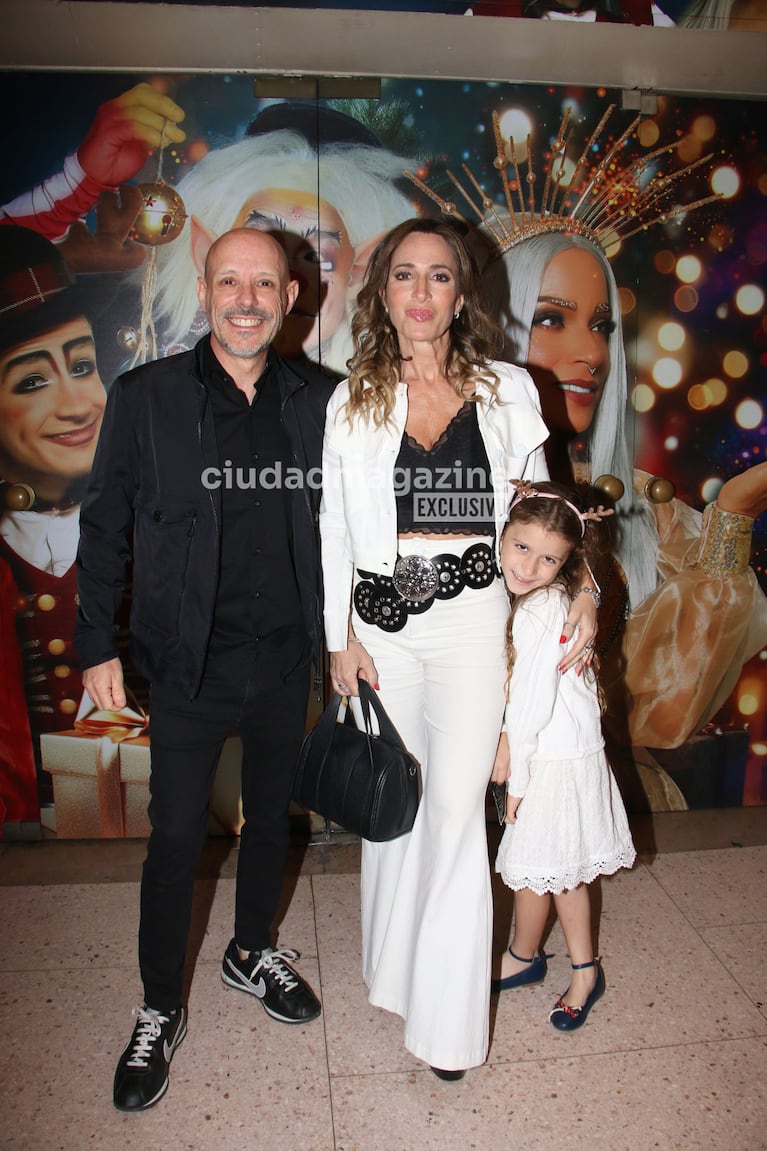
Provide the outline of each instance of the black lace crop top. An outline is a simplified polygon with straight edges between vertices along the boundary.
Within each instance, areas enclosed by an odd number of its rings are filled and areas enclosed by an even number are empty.
[[[426,449],[405,431],[394,469],[398,535],[411,532],[433,534],[493,535],[495,530],[493,488],[489,462],[478,424],[476,402],[466,401],[432,448]]]

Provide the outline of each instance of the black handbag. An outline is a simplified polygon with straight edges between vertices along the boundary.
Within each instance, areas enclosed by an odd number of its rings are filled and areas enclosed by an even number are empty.
[[[389,841],[411,830],[420,800],[421,785],[419,764],[406,748],[374,691],[366,681],[359,679],[359,693],[365,728],[357,728],[349,706],[345,721],[339,722],[338,717],[343,697],[336,693],[320,719],[304,739],[292,788],[292,797],[300,805],[371,841]],[[376,714],[380,734],[373,734],[370,710]]]

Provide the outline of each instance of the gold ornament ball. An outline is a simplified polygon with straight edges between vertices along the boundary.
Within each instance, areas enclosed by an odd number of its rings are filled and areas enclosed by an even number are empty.
[[[621,480],[617,477],[610,474],[603,474],[596,479],[592,486],[597,490],[604,493],[610,500],[616,503],[621,499],[624,493],[624,486]]]
[[[138,333],[133,327],[125,326],[119,329],[116,335],[117,344],[126,351],[134,351],[138,344]]]
[[[149,246],[158,246],[171,242],[180,234],[186,219],[185,207],[181,196],[171,187],[163,183],[139,184],[143,199],[143,208],[135,219],[129,238]]]
[[[649,501],[657,504],[669,502],[675,497],[675,486],[670,480],[659,477],[654,477],[647,482],[644,491],[646,496]]]
[[[34,505],[36,497],[34,489],[28,484],[19,482],[9,484],[3,487],[2,496],[3,505],[7,511],[27,511]]]

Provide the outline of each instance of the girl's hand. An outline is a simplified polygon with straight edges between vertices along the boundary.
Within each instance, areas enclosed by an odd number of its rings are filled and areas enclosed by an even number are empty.
[[[597,631],[597,608],[590,584],[584,584],[584,590],[588,586],[589,590],[575,596],[563,628],[563,634],[560,640],[563,644],[573,639],[572,646],[558,666],[558,670],[563,673],[575,666],[582,661],[584,665],[590,664],[593,657],[593,646]]]
[[[364,679],[378,691],[379,686],[377,670],[370,655],[359,641],[353,640],[345,651],[333,652],[329,653],[330,675],[333,690],[339,694],[358,696],[358,678]]]
[[[500,735],[491,777],[491,782],[497,784],[503,784],[508,780],[510,773],[510,751],[507,733],[503,732]]]
[[[508,824],[513,824],[517,822],[517,811],[523,797],[513,796],[507,793],[506,808],[506,813],[505,822]]]

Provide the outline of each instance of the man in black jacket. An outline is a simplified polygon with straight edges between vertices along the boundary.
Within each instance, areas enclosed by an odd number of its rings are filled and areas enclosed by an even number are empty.
[[[154,1105],[167,1089],[169,1061],[186,1033],[186,1010],[181,1001],[183,966],[190,919],[194,869],[206,834],[208,799],[223,742],[233,730],[241,735],[243,824],[238,859],[234,936],[223,957],[223,982],[258,997],[271,1017],[287,1023],[306,1023],[320,1016],[320,1001],[291,964],[297,953],[270,945],[288,845],[288,808],[291,779],[304,729],[311,660],[320,668],[321,596],[316,526],[325,407],[334,384],[314,369],[287,363],[270,347],[298,293],[281,246],[270,235],[239,228],[222,236],[211,248],[197,292],[211,329],[193,350],[142,366],[119,377],[110,392],[88,492],[82,506],[78,574],[80,609],[76,639],[84,686],[98,707],[110,710],[125,705],[122,668],[117,656],[115,618],[124,588],[126,565],[132,553],[131,651],[135,667],[150,680],[150,838],[142,875],[139,958],[146,1001],[114,1076],[114,1103],[119,1110],[136,1111]]]

